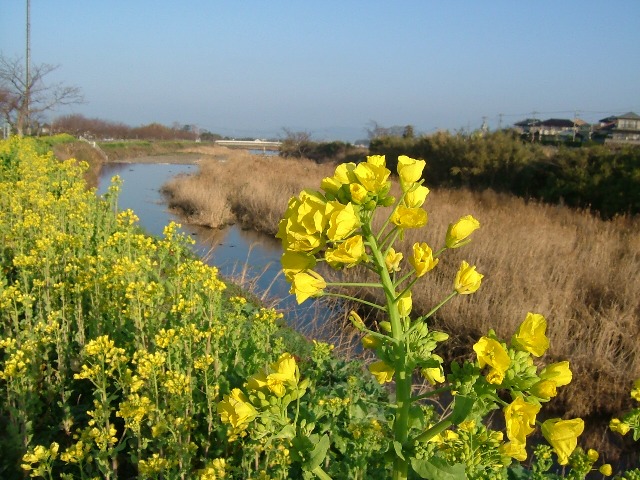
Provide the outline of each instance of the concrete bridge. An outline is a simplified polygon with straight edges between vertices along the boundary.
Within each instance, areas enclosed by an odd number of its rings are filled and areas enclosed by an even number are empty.
[[[250,140],[216,140],[215,143],[217,145],[223,146],[231,148],[252,149],[273,150],[278,150],[283,142],[274,141]]]

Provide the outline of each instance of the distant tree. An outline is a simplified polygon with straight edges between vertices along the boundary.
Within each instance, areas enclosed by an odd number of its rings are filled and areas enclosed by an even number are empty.
[[[23,136],[25,129],[31,128],[31,122],[35,121],[45,113],[51,111],[60,106],[82,103],[83,98],[79,87],[65,85],[61,83],[46,84],[45,79],[49,74],[56,70],[58,66],[43,64],[31,66],[28,78],[23,60],[18,57],[10,60],[0,53],[0,93],[0,106],[3,115],[8,122],[14,126],[18,135]]]
[[[409,127],[413,133],[413,126],[400,126],[384,127],[374,121],[369,121],[370,126],[367,130],[369,140],[373,140],[385,137],[403,137]]]
[[[402,137],[406,139],[410,139],[414,138],[414,127],[411,125],[407,125],[406,127],[405,125],[402,135]]]
[[[285,135],[280,148],[280,154],[285,157],[288,156],[299,158],[306,157],[309,152],[311,145],[311,134],[305,131],[295,132],[286,128],[283,128]]]

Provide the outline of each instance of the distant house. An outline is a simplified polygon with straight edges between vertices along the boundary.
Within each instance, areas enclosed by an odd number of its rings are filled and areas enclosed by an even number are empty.
[[[633,112],[629,112],[622,115],[608,117],[600,120],[600,133],[606,136],[605,143],[617,143],[640,144],[640,116]]]
[[[541,120],[534,118],[528,118],[514,124],[515,130],[522,134],[529,134],[534,133],[538,130],[540,123],[541,125]]]
[[[579,139],[588,138],[589,124],[580,119],[573,119],[575,120],[551,118],[543,121],[533,118],[529,118],[514,124],[514,126],[522,135],[530,137],[533,141],[570,141],[575,140],[577,136]]]

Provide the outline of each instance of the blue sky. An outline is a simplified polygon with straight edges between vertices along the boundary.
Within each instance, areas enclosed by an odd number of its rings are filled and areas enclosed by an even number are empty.
[[[575,111],[588,122],[633,110],[640,114],[640,0],[584,0],[388,1],[175,0],[171,2],[160,0],[31,0],[31,50],[33,62],[61,65],[48,79],[81,87],[87,103],[63,111],[125,123],[134,126],[152,122],[190,124],[224,135],[282,136],[283,128],[310,132],[317,138],[362,139],[373,121],[383,126],[412,124],[422,134],[441,129],[479,128],[485,116],[490,127],[506,126],[534,114],[540,118],[572,118]],[[25,56],[26,0],[0,0],[0,50],[7,57]]]

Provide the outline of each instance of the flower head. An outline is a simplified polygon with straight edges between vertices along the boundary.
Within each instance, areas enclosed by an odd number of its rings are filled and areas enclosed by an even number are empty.
[[[399,205],[392,215],[390,221],[400,228],[406,229],[413,228],[420,228],[426,225],[428,220],[427,212],[421,208],[412,208],[401,205]]]
[[[445,244],[447,248],[458,248],[470,242],[469,236],[477,229],[480,227],[480,223],[471,215],[468,215],[461,218],[455,223],[450,224],[447,231],[446,236]]]
[[[624,422],[617,418],[614,418],[610,421],[609,426],[610,430],[624,436],[625,435],[630,431],[630,425]]]
[[[307,271],[298,273],[293,275],[290,293],[295,293],[298,304],[302,303],[310,297],[316,296],[322,293],[322,292],[326,287],[326,283],[322,277],[311,269]]]
[[[523,397],[518,397],[513,402],[504,409],[506,424],[507,437],[511,440],[518,443],[525,444],[527,436],[533,432],[535,428],[535,419],[540,410],[540,405],[532,404],[525,401]]]
[[[244,430],[253,419],[257,416],[258,412],[251,404],[243,392],[239,388],[234,388],[229,395],[224,395],[223,400],[218,403],[217,410],[222,422],[230,424],[235,429],[240,430]]]
[[[316,264],[316,260],[314,256],[304,252],[285,251],[281,258],[281,263],[285,277],[290,283],[292,280],[294,275],[303,271],[314,268]]]
[[[388,190],[388,185],[387,180],[391,172],[383,165],[378,165],[374,163],[365,162],[357,165],[353,172],[360,184],[369,192],[373,194],[377,194],[383,192],[385,189]]]
[[[598,470],[602,475],[606,476],[610,476],[613,474],[613,470],[611,464],[604,464],[600,466]]]
[[[511,363],[508,353],[500,343],[494,339],[483,336],[473,347],[477,355],[479,367],[482,368],[486,365],[490,366],[491,370],[487,376],[489,383],[500,385],[504,379],[504,376]]]
[[[400,252],[396,252],[393,248],[389,248],[389,249],[385,257],[385,263],[388,272],[396,272],[400,270],[400,263],[403,258],[403,254]]]
[[[344,264],[348,267],[354,266],[361,261],[366,258],[365,248],[362,236],[358,235],[355,235],[342,242],[337,248],[329,249],[325,252],[325,258],[330,265],[337,266]]]
[[[402,187],[405,189],[421,179],[424,167],[427,163],[423,160],[417,160],[404,155],[398,157],[397,171],[400,178]]]
[[[519,461],[525,461],[527,457],[526,444],[514,441],[510,441],[500,446],[500,451],[503,455],[514,458]]]
[[[372,374],[380,384],[391,382],[395,372],[394,368],[389,365],[383,361],[379,360],[370,364],[368,368]]]
[[[632,389],[630,394],[633,399],[639,402],[640,402],[640,379],[636,379],[638,380],[635,380],[633,389]]]
[[[430,192],[428,188],[422,185],[416,185],[405,193],[404,200],[404,204],[408,207],[412,208],[421,207],[424,203],[428,194]]]
[[[327,202],[326,213],[328,220],[327,236],[330,241],[334,242],[342,240],[351,235],[360,225],[360,220],[351,203],[344,205],[336,201]]]
[[[553,381],[557,387],[568,385],[572,379],[572,373],[569,367],[569,361],[563,361],[551,364],[550,364],[543,368],[539,374],[540,379]]]
[[[409,263],[414,267],[417,277],[421,277],[436,266],[439,260],[433,258],[433,253],[430,247],[424,242],[420,243],[414,243],[413,248],[413,256],[409,259]]]
[[[478,290],[481,284],[481,281],[484,276],[476,271],[476,266],[470,266],[466,261],[462,261],[461,265],[456,275],[454,283],[454,289],[460,294],[471,294]]]
[[[582,434],[584,427],[584,421],[579,418],[568,420],[562,420],[558,418],[554,418],[545,421],[542,425],[542,434],[552,447],[558,456],[558,463],[561,465],[567,465],[569,457],[577,445],[577,437]]]
[[[402,317],[407,317],[411,313],[412,307],[412,294],[410,290],[402,295],[398,300],[398,308],[399,312]]]
[[[547,324],[546,320],[542,315],[529,312],[524,320],[519,326],[517,331],[512,338],[512,344],[516,349],[529,352],[537,357],[541,356],[545,353],[549,346],[549,340],[545,335]]]

